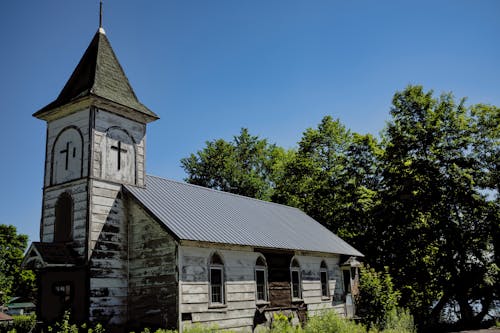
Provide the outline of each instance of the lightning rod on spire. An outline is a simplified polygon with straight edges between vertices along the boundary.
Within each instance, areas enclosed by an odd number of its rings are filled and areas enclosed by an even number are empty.
[[[103,8],[103,4],[102,0],[100,0],[100,4],[99,17],[99,32],[104,34],[105,32],[102,25]]]

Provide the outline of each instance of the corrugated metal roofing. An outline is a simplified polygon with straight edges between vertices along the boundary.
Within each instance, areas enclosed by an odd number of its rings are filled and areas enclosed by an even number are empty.
[[[250,246],[257,247],[320,252],[362,256],[361,253],[300,210],[292,207],[254,199],[198,186],[174,181],[152,176],[146,176],[146,188],[125,185],[126,189],[149,211],[180,239],[207,242]]]

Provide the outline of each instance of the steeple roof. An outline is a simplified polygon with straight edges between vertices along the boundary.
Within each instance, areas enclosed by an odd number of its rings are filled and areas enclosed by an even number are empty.
[[[34,117],[41,118],[49,111],[66,104],[84,97],[93,96],[101,98],[132,109],[143,114],[152,121],[159,118],[155,113],[139,102],[102,28],[100,28],[92,40],[76,68],[57,98],[57,99],[33,114]]]

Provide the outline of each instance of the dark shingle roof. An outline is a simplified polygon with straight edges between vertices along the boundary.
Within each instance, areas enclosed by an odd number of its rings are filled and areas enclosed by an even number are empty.
[[[78,263],[78,256],[70,247],[65,244],[61,243],[53,243],[33,242],[31,247],[35,247],[43,262],[49,265],[74,265]]]
[[[184,183],[174,181],[152,176],[146,176],[146,188],[125,185],[125,189],[147,210],[162,223],[179,239],[267,248],[310,251],[341,254],[357,256],[362,256],[362,254],[299,209],[274,203],[254,199]]]
[[[57,99],[32,115],[38,117],[42,116],[46,112],[82,97],[93,95],[99,97],[106,99],[135,110],[144,114],[152,118],[157,119],[157,115],[139,102],[104,32],[99,30],[95,35],[76,68],[57,98]]]

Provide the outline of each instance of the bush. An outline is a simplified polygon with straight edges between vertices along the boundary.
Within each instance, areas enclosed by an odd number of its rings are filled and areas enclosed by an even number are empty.
[[[87,324],[82,324],[80,327],[75,324],[71,324],[70,319],[70,312],[66,311],[63,316],[62,320],[56,323],[53,327],[49,326],[47,331],[54,333],[80,333],[78,332],[87,333],[104,333],[105,331],[102,325],[98,323],[95,327],[87,327]]]
[[[303,331],[300,325],[294,327],[291,323],[291,318],[281,313],[278,313],[273,315],[273,321],[271,326],[270,333],[302,333]]]
[[[416,328],[414,323],[414,319],[408,310],[397,308],[399,309],[394,309],[388,314],[385,328],[384,333],[416,333]]]
[[[215,333],[220,331],[218,327],[214,325],[210,326],[206,326],[198,324],[194,324],[196,325],[191,325],[184,327],[183,332],[186,333]],[[153,333],[178,333],[178,331],[176,330],[158,329]],[[151,333],[150,329],[146,328],[141,331],[141,333]],[[225,333],[231,333],[231,331],[228,331],[224,330]]]
[[[325,310],[318,315],[312,316],[309,319],[305,327],[305,333],[313,333],[317,332],[324,333],[366,333],[366,330],[364,326],[356,323],[353,321],[345,318],[341,318],[338,314],[333,311]]]
[[[4,326],[0,326],[0,332],[4,332],[27,333],[34,331],[36,324],[36,317],[35,313],[30,315],[13,315],[13,322],[8,324]]]
[[[369,327],[375,327],[381,330],[385,328],[391,312],[397,309],[400,293],[394,289],[392,279],[388,272],[387,266],[384,272],[376,272],[374,269],[367,266],[361,268],[359,294],[356,300],[357,304],[358,312],[362,319],[363,323]]]

